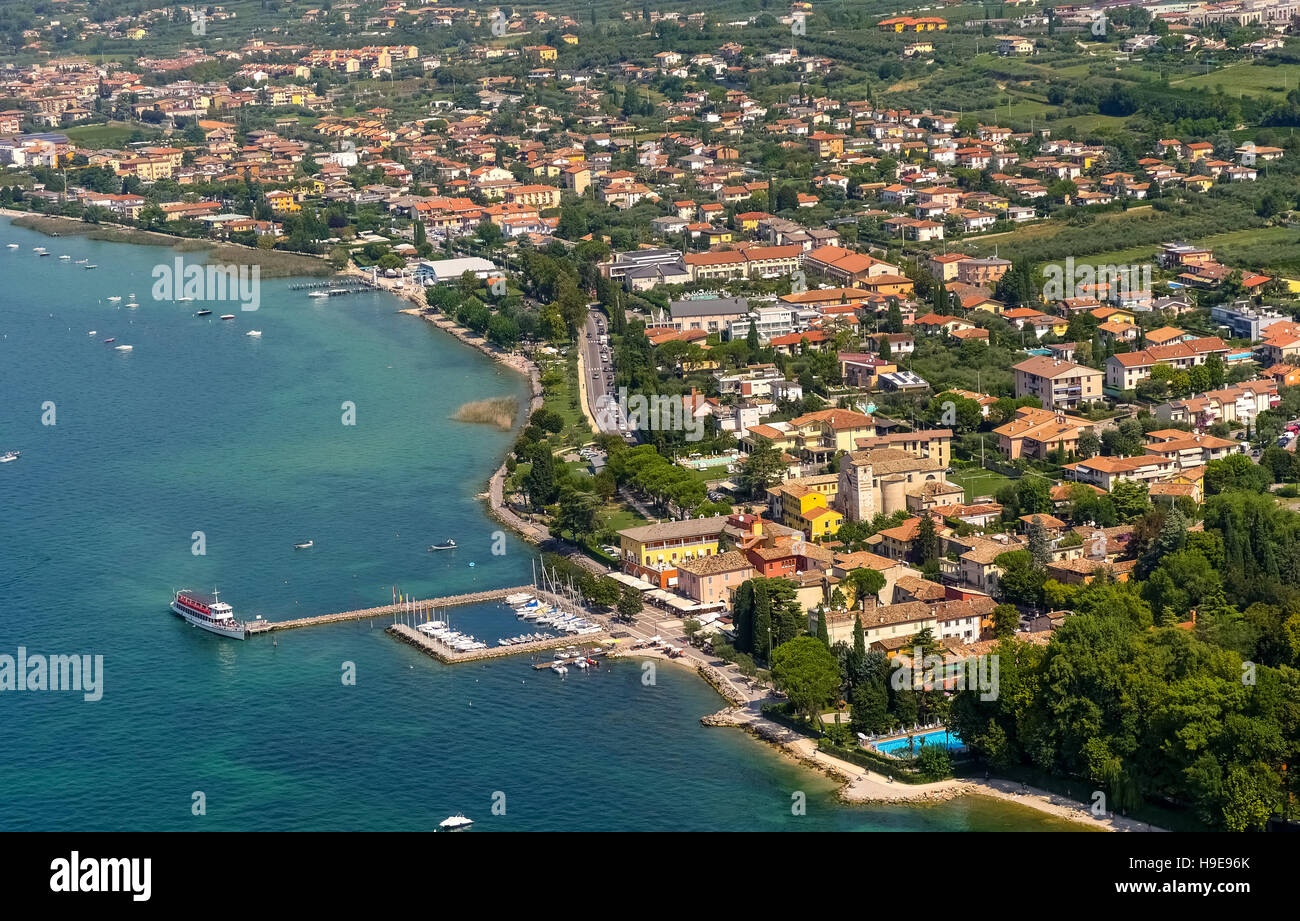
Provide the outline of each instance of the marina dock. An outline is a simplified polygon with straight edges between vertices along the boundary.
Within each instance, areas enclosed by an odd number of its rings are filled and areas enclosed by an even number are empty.
[[[295,629],[348,621],[382,618],[399,618],[410,613],[412,604],[425,609],[445,608],[501,600],[508,595],[525,592],[559,602],[559,599],[530,585],[523,585],[412,602],[385,605],[371,608],[306,617],[283,621],[254,620],[247,623],[249,637],[281,630]]]
[[[460,652],[404,624],[399,623],[388,626],[385,632],[427,654],[445,664],[453,664],[499,658],[574,646],[590,647],[607,646],[611,641],[607,634],[601,633],[584,636],[580,640],[568,635],[560,635],[537,641],[506,646],[491,646],[487,648]],[[539,667],[551,667],[549,663]]]

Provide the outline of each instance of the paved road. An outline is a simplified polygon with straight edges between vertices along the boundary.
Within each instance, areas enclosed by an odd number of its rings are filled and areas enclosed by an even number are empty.
[[[591,416],[600,423],[607,393],[614,397],[612,381],[613,372],[612,355],[608,347],[600,344],[600,336],[608,334],[608,320],[598,308],[592,307],[588,311],[585,327],[578,344],[582,350],[585,379],[584,384]],[[605,418],[610,417],[606,409]],[[604,354],[611,354],[607,360]]]

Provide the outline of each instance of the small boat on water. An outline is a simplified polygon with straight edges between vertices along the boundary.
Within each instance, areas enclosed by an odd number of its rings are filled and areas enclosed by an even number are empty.
[[[133,350],[133,346],[129,345],[119,345],[115,346],[115,350],[121,352],[128,352]]]
[[[456,814],[442,821],[438,826],[439,830],[446,831],[462,831],[472,826],[473,821],[467,818],[462,814]]]
[[[17,249],[19,248],[19,244],[13,243],[9,243],[11,244],[7,244],[7,248],[12,249]]]
[[[39,253],[43,253],[47,250],[45,248],[40,246],[35,246],[37,247],[33,247],[33,251]]]
[[[313,539],[294,543],[294,549],[298,550],[311,548],[314,544]]]
[[[259,330],[251,330],[246,333],[246,337],[260,338],[263,333]]]
[[[212,310],[208,309],[203,309],[196,312],[195,316],[207,316],[212,314]]]
[[[0,454],[0,463],[8,463],[17,460],[21,455],[21,451],[10,451]]]
[[[71,258],[69,255],[65,254],[59,256],[60,261],[70,260]]]
[[[176,300],[179,302],[190,302],[194,300],[193,298],[189,297],[181,297]]]
[[[530,593],[514,593],[516,594],[507,595],[504,600],[508,605],[515,606],[523,604],[534,599]]]
[[[88,336],[94,336],[98,333],[97,332],[96,330],[90,330],[92,331],[88,331]]]
[[[453,550],[458,549],[455,541],[449,538],[444,544],[435,544],[431,545],[427,548],[427,552],[441,551],[446,550]]]
[[[116,303],[121,301],[123,299],[119,296],[110,296],[106,299],[110,302]]]
[[[80,260],[75,260],[75,264],[82,265],[87,263],[89,259],[78,259]]]
[[[124,306],[129,309],[134,309],[139,307],[139,304],[133,301],[125,304]]]
[[[94,264],[87,264],[83,266],[84,269],[89,270],[96,269],[98,265]]]
[[[330,296],[327,292],[321,291],[313,291],[308,294],[308,297],[313,298],[327,298]]]
[[[48,257],[54,255],[47,251],[43,251],[38,254],[41,257]]]
[[[226,314],[220,316],[220,320],[231,320],[235,319],[235,314]]]

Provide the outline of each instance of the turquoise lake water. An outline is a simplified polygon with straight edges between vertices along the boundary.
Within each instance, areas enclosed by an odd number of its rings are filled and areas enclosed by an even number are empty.
[[[395,314],[401,303],[380,293],[312,301],[285,280],[264,281],[259,311],[212,303],[213,317],[196,318],[199,304],[154,302],[150,271],[175,257],[171,249],[41,235],[0,223],[0,271],[0,450],[21,450],[20,460],[0,466],[0,653],[103,655],[103,699],[92,703],[73,693],[0,692],[0,830],[430,830],[446,815],[464,811],[483,830],[925,830],[1062,829],[1068,824],[979,797],[926,807],[845,807],[832,798],[834,785],[736,731],[702,728],[697,719],[722,705],[710,688],[685,669],[661,665],[653,687],[630,660],[589,675],[534,673],[522,659],[447,668],[382,634],[383,623],[348,623],[231,642],[195,630],[167,612],[172,588],[219,589],[240,616],[279,619],[387,603],[394,587],[423,598],[529,581],[531,549],[509,536],[503,557],[491,554],[494,525],[477,497],[514,435],[449,419],[463,402],[491,396],[526,395],[526,381],[419,320]],[[455,623],[483,636],[513,635],[524,627],[498,605],[453,610]],[[460,551],[429,555],[426,545],[454,536]],[[356,405],[356,426],[341,424],[345,400]],[[792,815],[794,793],[807,795],[807,815]],[[341,683],[344,662],[355,666],[356,686]],[[191,553],[196,530],[204,533],[206,555]],[[41,424],[47,403],[54,403],[54,426]],[[292,543],[311,538],[315,547],[295,553]],[[191,814],[199,790],[208,814]],[[121,354],[102,341],[135,346]]]

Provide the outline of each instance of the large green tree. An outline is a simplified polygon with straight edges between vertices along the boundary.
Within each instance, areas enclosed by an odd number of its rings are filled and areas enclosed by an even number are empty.
[[[790,640],[775,649],[772,655],[772,672],[776,687],[785,693],[795,708],[815,720],[819,719],[821,711],[834,700],[842,682],[837,661],[828,648],[814,637],[805,636]]]

